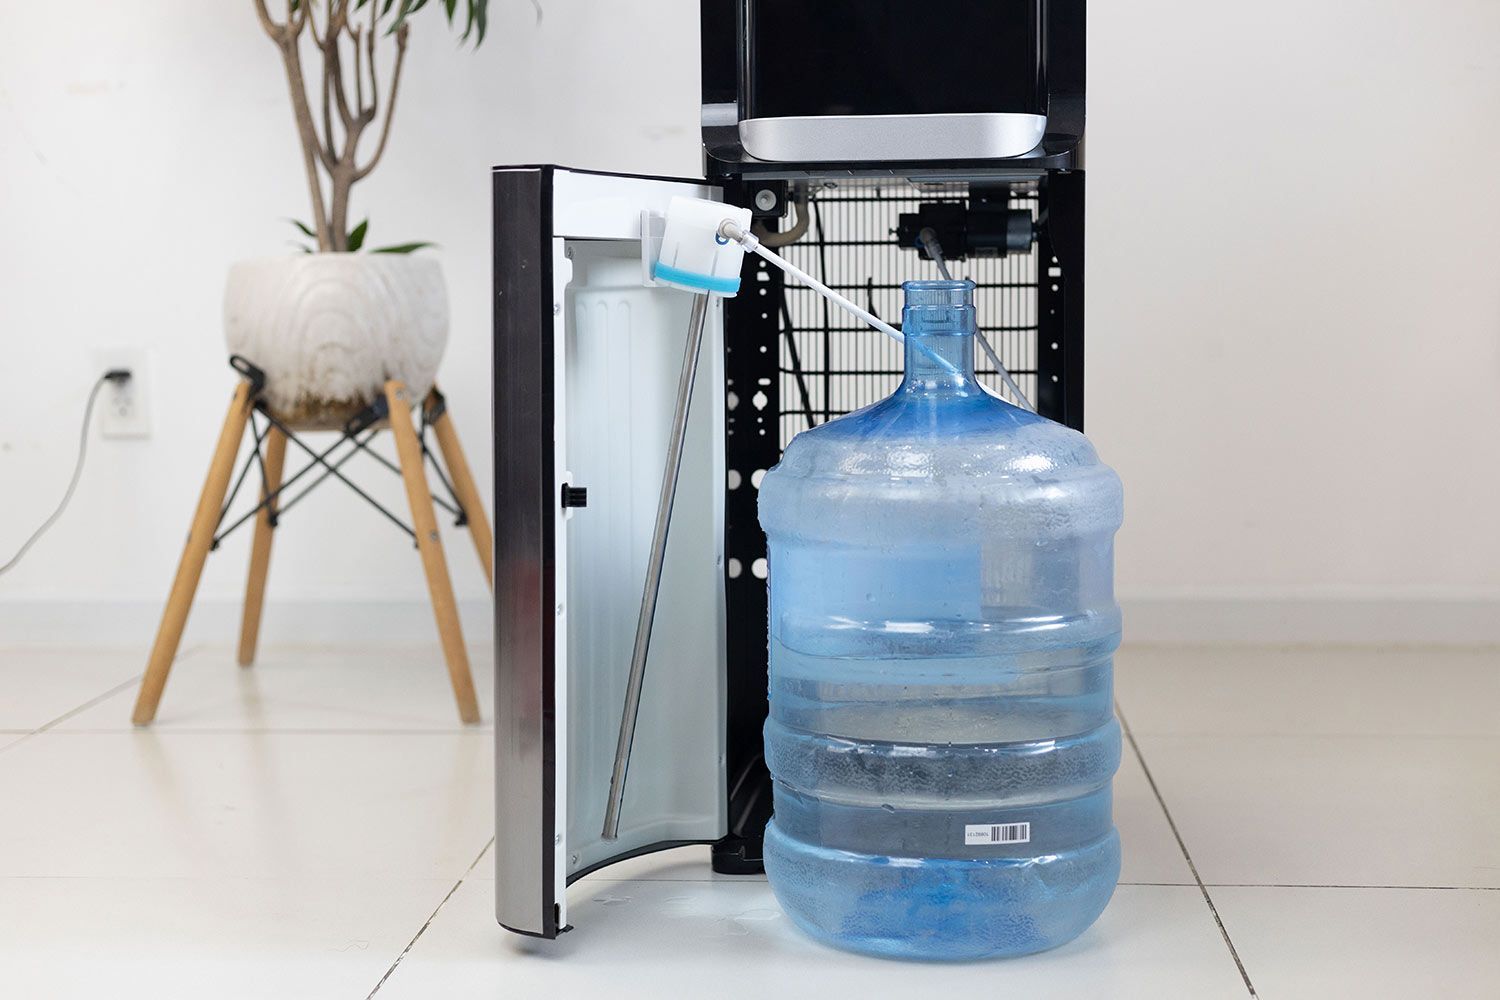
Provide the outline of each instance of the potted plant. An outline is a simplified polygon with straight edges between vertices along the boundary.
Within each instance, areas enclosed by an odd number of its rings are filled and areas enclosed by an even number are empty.
[[[368,220],[351,225],[351,190],[375,169],[387,149],[397,106],[411,20],[430,0],[287,0],[280,20],[269,11],[266,0],[253,0],[260,25],[281,53],[310,196],[311,223],[295,223],[311,242],[303,254],[241,261],[231,267],[224,301],[227,346],[266,372],[265,402],[282,421],[302,428],[336,428],[380,395],[387,378],[405,381],[414,399],[422,399],[431,385],[448,336],[448,301],[439,262],[412,252],[430,244],[410,243],[365,251]],[[481,43],[486,30],[487,0],[437,0],[450,25],[462,25],[462,39]]]

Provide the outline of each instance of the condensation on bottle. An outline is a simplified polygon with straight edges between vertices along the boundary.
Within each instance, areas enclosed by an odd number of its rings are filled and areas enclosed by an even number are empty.
[[[1111,816],[1111,785],[1122,743],[1112,704],[1112,660],[1122,625],[1113,594],[1113,538],[1122,520],[1121,484],[1081,433],[1001,400],[975,380],[973,283],[925,280],[904,285],[905,377],[892,396],[796,436],[761,485],[758,511],[769,542],[770,704],[764,748],[774,784],[774,814],[766,833],[764,864],[774,892],[793,921],[816,939],[851,950],[896,957],[949,960],[1019,955],[1054,947],[1082,933],[1101,914],[1118,880],[1121,847]]]

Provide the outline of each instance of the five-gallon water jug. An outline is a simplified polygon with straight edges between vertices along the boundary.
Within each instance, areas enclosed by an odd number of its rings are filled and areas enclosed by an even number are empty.
[[[763,848],[767,875],[783,908],[808,934],[836,946],[888,956],[941,959],[1018,955],[1057,946],[1082,933],[1101,913],[1117,883],[1121,853],[1111,814],[1111,783],[1120,755],[1120,731],[1112,710],[1112,658],[1121,630],[1112,584],[1113,537],[1122,520],[1121,484],[1082,434],[1007,403],[975,380],[972,282],[924,281],[905,284],[905,378],[896,392],[881,402],[798,435],[760,487],[760,518],[769,540],[770,704],[764,751],[774,782],[774,813]]]

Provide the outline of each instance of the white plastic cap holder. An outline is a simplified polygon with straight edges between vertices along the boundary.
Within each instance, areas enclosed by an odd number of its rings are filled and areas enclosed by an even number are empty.
[[[707,292],[730,298],[738,292],[744,249],[736,243],[721,235],[719,229],[724,222],[730,221],[747,233],[751,227],[751,210],[712,201],[674,196],[668,205],[660,252],[650,273],[655,282],[700,293]]]

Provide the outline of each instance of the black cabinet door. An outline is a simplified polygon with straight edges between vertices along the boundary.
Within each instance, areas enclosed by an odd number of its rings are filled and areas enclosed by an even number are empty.
[[[549,939],[568,927],[565,886],[581,875],[624,858],[683,843],[713,842],[727,832],[724,757],[724,354],[720,303],[713,300],[699,370],[618,839],[605,842],[601,829],[691,299],[684,291],[650,285],[641,262],[642,212],[663,215],[670,197],[719,198],[719,190],[706,182],[595,173],[548,166],[497,168],[494,174],[494,394],[496,533],[496,913],[503,927]]]

